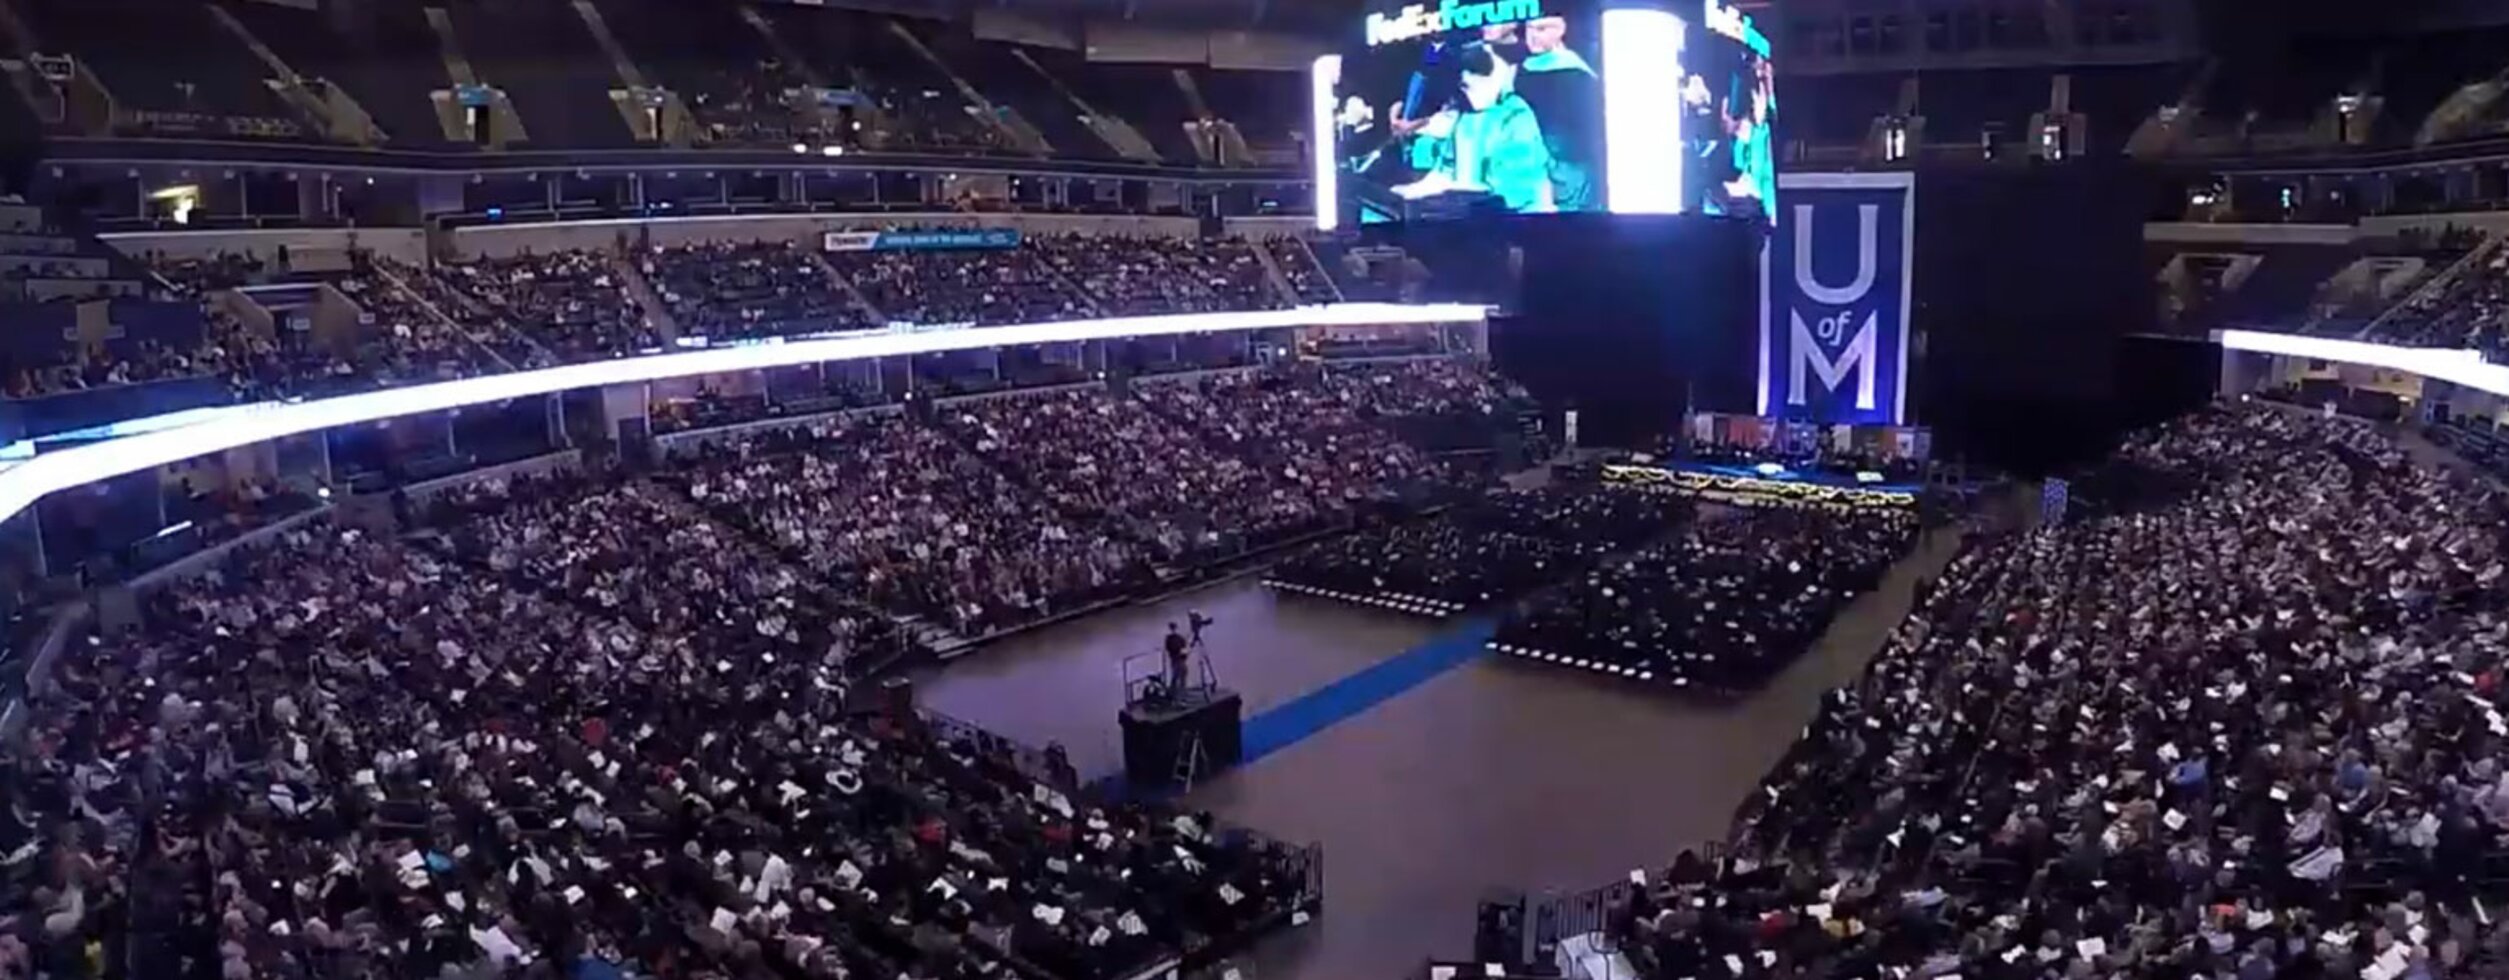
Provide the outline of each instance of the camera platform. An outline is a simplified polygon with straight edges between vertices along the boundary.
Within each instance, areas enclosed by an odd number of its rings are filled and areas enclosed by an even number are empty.
[[[1126,779],[1133,788],[1190,791],[1200,780],[1242,762],[1242,697],[1220,686],[1199,636],[1201,621],[1180,672],[1165,652],[1140,653],[1122,662],[1126,706],[1118,714],[1123,737]]]
[[[1243,701],[1235,691],[1214,687],[1203,696],[1184,701],[1166,701],[1128,705],[1119,713],[1127,782],[1137,790],[1153,788],[1188,791],[1201,780],[1243,762]]]

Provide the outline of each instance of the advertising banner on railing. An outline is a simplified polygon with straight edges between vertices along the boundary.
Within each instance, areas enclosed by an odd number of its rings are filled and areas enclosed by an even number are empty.
[[[1021,233],[1015,229],[937,229],[909,231],[831,231],[823,234],[823,250],[831,252],[856,252],[871,251],[1013,249],[1021,244]]]
[[[1759,365],[1759,411],[1764,415],[1830,424],[1899,425],[1905,421],[1913,278],[1914,174],[1875,174],[1785,174],[1780,181],[1782,211],[1762,257],[1762,356]]]

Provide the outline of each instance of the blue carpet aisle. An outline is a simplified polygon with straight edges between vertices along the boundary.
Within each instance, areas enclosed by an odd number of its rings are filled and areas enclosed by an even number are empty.
[[[1485,644],[1495,634],[1495,619],[1471,619],[1425,644],[1347,676],[1247,720],[1243,725],[1244,764],[1250,764],[1370,710],[1486,653]]]

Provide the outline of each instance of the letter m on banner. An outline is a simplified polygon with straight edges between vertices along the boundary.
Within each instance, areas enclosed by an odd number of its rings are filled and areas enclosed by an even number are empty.
[[[1787,204],[1762,256],[1762,317],[1758,407],[1762,415],[1827,424],[1905,424],[1913,269],[1914,185],[1912,173],[1781,175],[1781,198]]]

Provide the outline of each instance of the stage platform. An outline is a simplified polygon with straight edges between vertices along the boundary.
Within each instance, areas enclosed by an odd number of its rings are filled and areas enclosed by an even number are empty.
[[[1605,483],[1682,494],[1712,501],[1742,504],[1777,504],[1915,507],[1924,488],[1922,484],[1861,480],[1854,474],[1809,469],[1797,470],[1771,463],[1754,466],[1679,462],[1656,463],[1603,463],[1600,470]]]
[[[1925,488],[1922,484],[1873,479],[1859,479],[1855,473],[1825,469],[1797,469],[1774,463],[1754,465],[1682,462],[1673,464],[1674,469],[1729,479],[1752,480],[1780,483],[1794,483],[1875,491],[1916,494]]]

